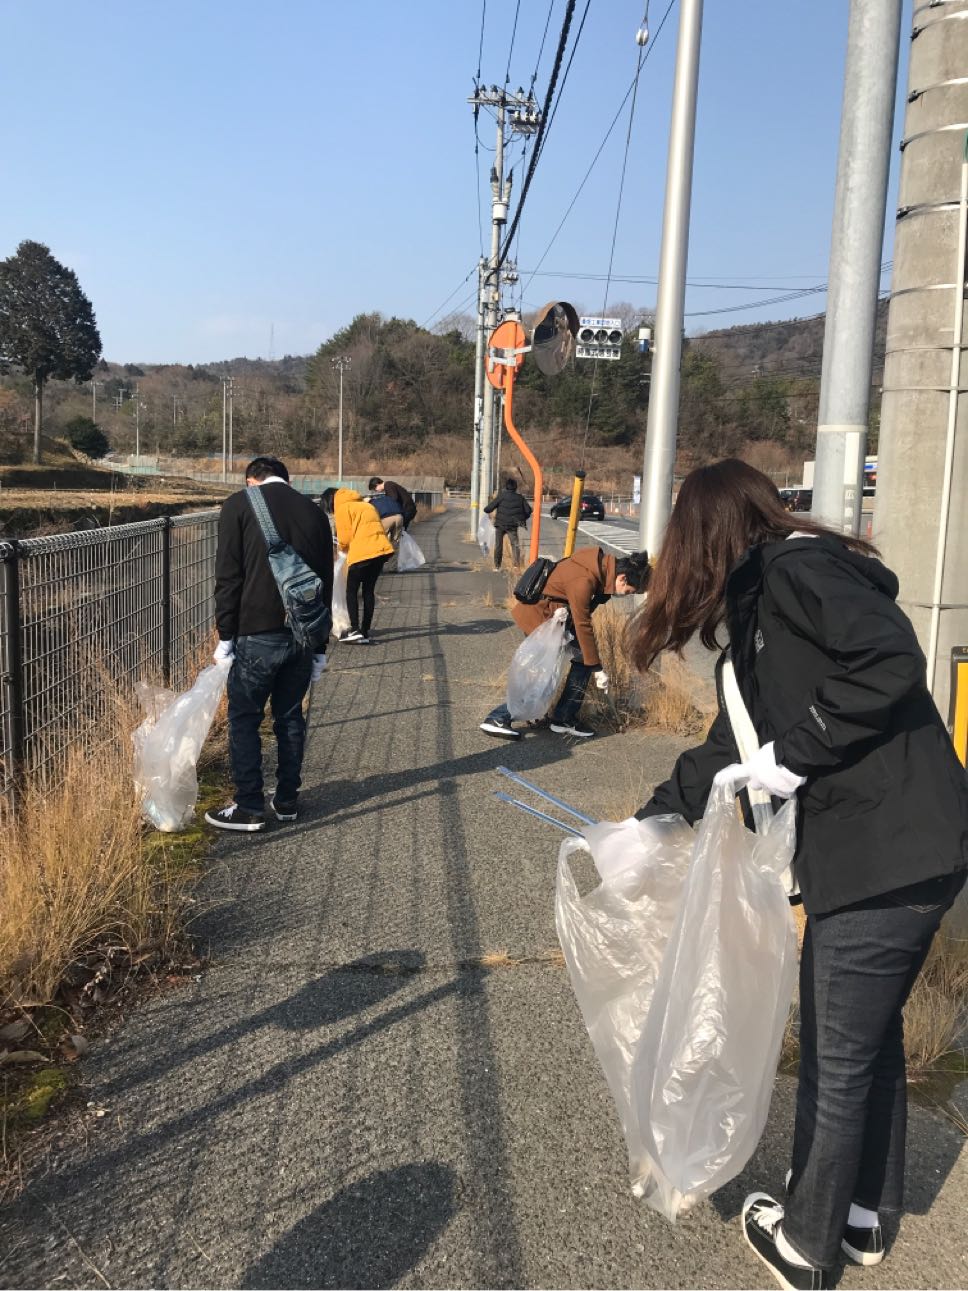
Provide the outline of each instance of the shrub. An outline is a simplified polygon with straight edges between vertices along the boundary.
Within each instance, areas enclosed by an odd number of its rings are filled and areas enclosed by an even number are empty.
[[[108,439],[94,421],[87,417],[79,416],[70,420],[65,427],[65,434],[72,447],[93,459],[99,459],[105,456],[111,446]]]

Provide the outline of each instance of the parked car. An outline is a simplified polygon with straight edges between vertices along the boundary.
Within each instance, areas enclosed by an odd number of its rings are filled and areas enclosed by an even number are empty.
[[[581,519],[593,519],[601,521],[605,519],[605,510],[603,500],[596,495],[583,494],[581,504]],[[566,518],[570,515],[572,498],[568,496],[559,499],[552,505],[550,513],[552,518]]]
[[[781,500],[786,509],[791,512],[809,512],[812,507],[812,489],[800,488],[781,488],[779,492]]]

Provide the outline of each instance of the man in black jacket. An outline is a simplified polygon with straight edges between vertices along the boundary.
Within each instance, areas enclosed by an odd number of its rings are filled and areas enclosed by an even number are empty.
[[[371,494],[378,495],[382,494],[396,503],[402,516],[402,526],[404,530],[408,529],[416,515],[417,505],[411,493],[403,486],[391,480],[385,481],[379,477],[372,477],[369,481],[369,490]],[[382,519],[385,513],[378,508]]]
[[[517,528],[525,526],[532,513],[532,509],[528,503],[518,492],[517,480],[508,477],[504,489],[484,508],[485,514],[495,513],[493,522],[495,528],[494,563],[495,569],[501,569],[505,534],[510,544],[513,561],[516,566],[520,563],[520,550]]]
[[[266,828],[260,729],[267,701],[271,703],[278,753],[277,785],[270,804],[278,820],[296,820],[306,730],[302,704],[310,684],[320,679],[327,657],[297,643],[287,625],[282,601],[268,559],[266,542],[246,489],[230,496],[222,506],[219,522],[215,585],[216,622],[219,636],[215,659],[235,658],[228,679],[229,748],[236,799],[221,810],[206,812],[206,821],[221,829],[251,832]],[[322,581],[328,601],[332,599],[333,547],[329,520],[316,504],[290,487],[287,467],[278,459],[262,456],[251,462],[246,470],[246,485],[260,488],[280,538],[290,545]]]

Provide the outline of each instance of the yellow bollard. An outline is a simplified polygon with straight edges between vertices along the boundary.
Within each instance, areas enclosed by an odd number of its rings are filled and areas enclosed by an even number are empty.
[[[574,551],[580,515],[585,476],[585,472],[580,470],[575,473],[568,527],[564,547],[563,558],[570,557]]]
[[[949,723],[956,752],[962,765],[968,765],[968,646],[961,646],[952,648],[951,659],[951,674]]]

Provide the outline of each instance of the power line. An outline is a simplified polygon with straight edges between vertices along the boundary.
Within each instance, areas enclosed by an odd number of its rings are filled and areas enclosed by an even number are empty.
[[[428,317],[420,326],[425,329],[429,326],[428,325],[446,306],[458,293],[464,285],[477,270],[477,265],[474,265],[457,286],[444,300]]]
[[[540,46],[533,73],[530,82],[529,90],[533,91],[535,85],[546,40],[555,3],[555,0],[550,0],[548,11]]]
[[[506,69],[505,85],[509,84],[509,77],[511,61],[514,47],[520,9],[520,0],[516,0],[516,5]]]
[[[644,59],[641,45],[638,52],[628,126],[622,163],[606,280],[604,289],[601,314],[605,313],[611,280],[617,236],[619,226],[630,145],[635,113],[638,86]],[[582,451],[582,466],[585,461],[595,387],[600,360],[596,358],[590,390]]]
[[[639,74],[638,70],[612,119],[596,152],[561,220],[522,291],[526,290],[535,275],[549,253],[582,192],[618,121],[635,87]],[[646,51],[643,62],[648,61],[676,0],[669,0],[668,6]]]
[[[511,227],[506,236],[504,246],[499,255],[496,268],[499,270],[506,257],[519,223],[527,195],[541,152],[543,142],[547,135],[549,110],[554,94],[577,0],[567,0],[566,8],[553,67],[541,114],[530,165],[527,171],[517,209]],[[587,0],[586,13],[591,1]]]

